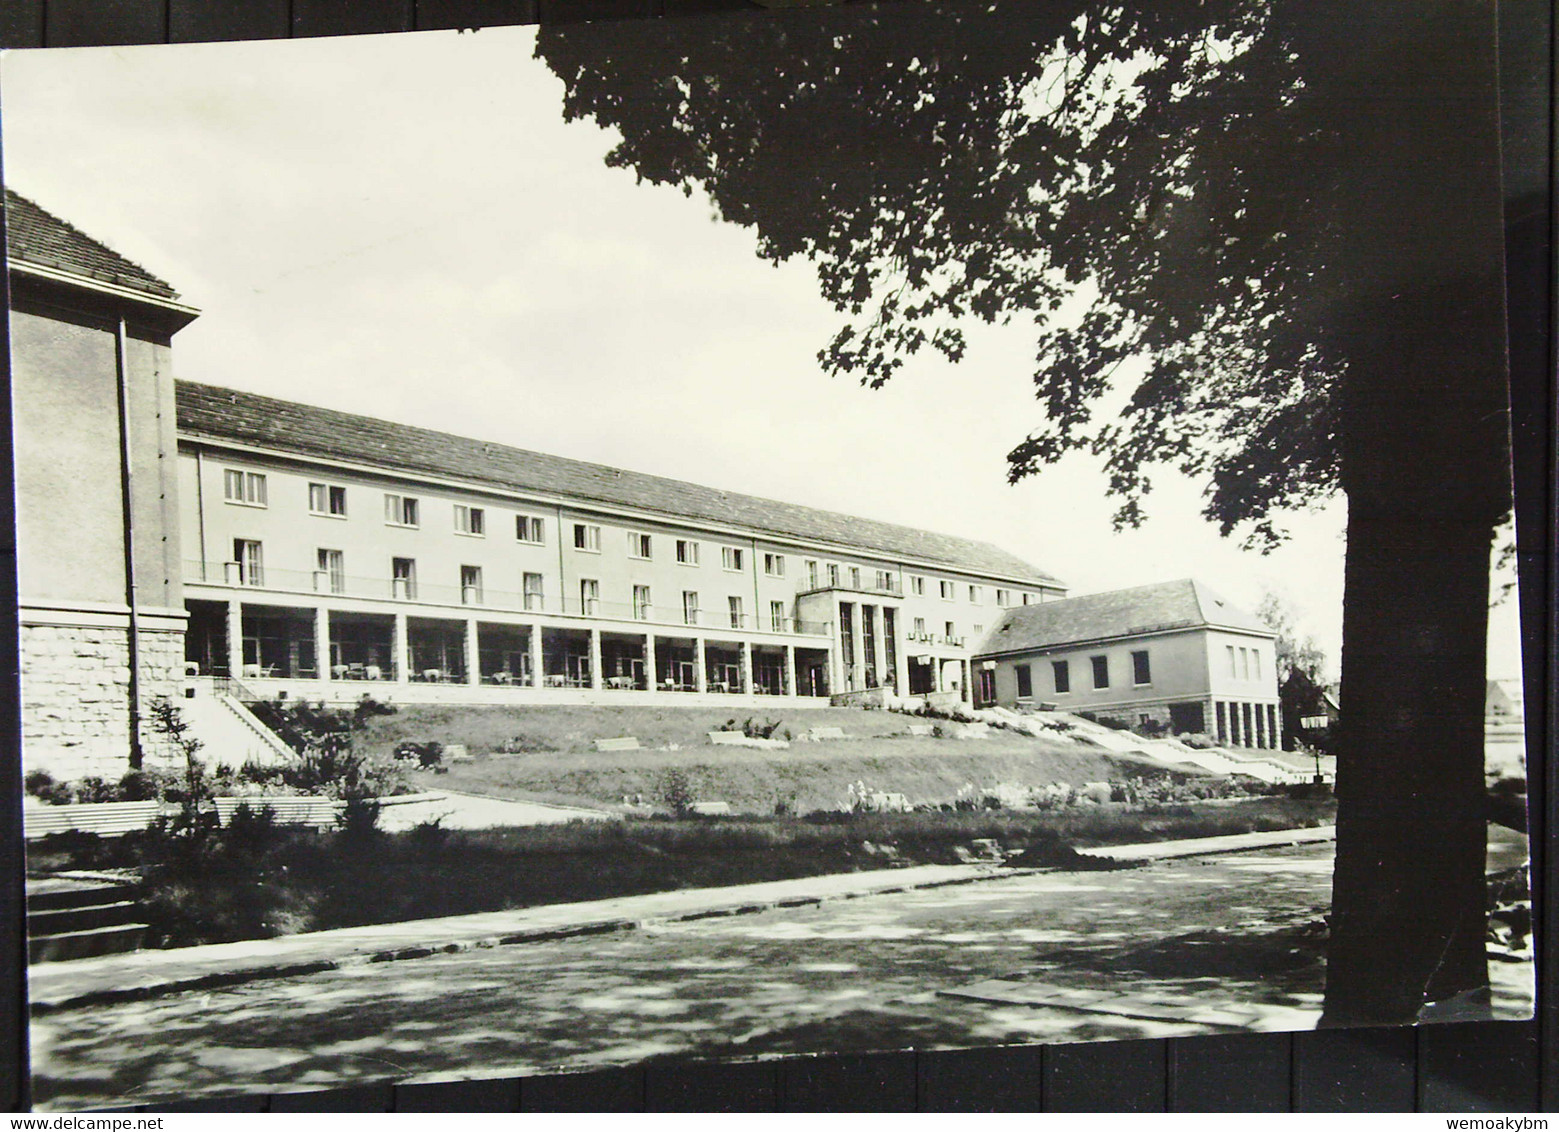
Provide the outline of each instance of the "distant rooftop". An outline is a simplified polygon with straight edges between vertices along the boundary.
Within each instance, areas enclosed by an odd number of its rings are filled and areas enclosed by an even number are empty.
[[[1183,579],[1167,582],[1052,601],[1007,610],[976,650],[983,654],[1011,652],[1185,628],[1221,627],[1273,635],[1271,630],[1251,614],[1233,605],[1197,579]]]
[[[160,299],[171,300],[179,297],[170,285],[131,261],[10,189],[5,189],[7,260],[63,271],[132,289]]]
[[[1055,577],[992,544],[708,487],[230,389],[182,381],[177,384],[178,429],[190,437],[232,441],[303,456],[355,462],[413,474],[431,474],[517,492],[537,492],[577,501],[632,508],[668,519],[719,524],[766,535],[828,543],[897,558],[910,558],[976,574],[997,576],[1036,585],[1059,586]]]

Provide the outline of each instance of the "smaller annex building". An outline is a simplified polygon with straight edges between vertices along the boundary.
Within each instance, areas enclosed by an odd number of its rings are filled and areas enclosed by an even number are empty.
[[[976,696],[979,704],[1083,713],[1150,732],[1206,734],[1235,747],[1276,748],[1282,745],[1273,631],[1199,581],[1181,580],[1070,598],[1006,610],[975,650]]]

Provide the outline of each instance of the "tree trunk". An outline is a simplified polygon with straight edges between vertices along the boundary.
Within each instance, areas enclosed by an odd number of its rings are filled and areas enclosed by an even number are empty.
[[[1425,1003],[1486,987],[1484,862],[1485,840],[1483,701],[1491,524],[1439,524],[1359,507],[1349,513],[1344,629],[1342,727],[1337,784],[1339,811],[1324,1025],[1412,1023]]]
[[[1487,987],[1483,713],[1491,533],[1510,507],[1494,9],[1476,0],[1352,5],[1333,22],[1302,5],[1279,5],[1292,18],[1296,48],[1330,64],[1306,70],[1325,77],[1308,91],[1336,149],[1329,197],[1336,217],[1328,263],[1337,308],[1321,316],[1344,341],[1338,444],[1349,509],[1338,762],[1338,838],[1323,1026],[1413,1023],[1425,1004]]]

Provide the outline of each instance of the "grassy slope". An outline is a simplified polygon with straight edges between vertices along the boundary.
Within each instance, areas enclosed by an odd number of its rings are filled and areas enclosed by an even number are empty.
[[[906,794],[912,803],[950,801],[966,783],[985,788],[1000,783],[1036,786],[1060,781],[1071,785],[1165,771],[1161,764],[1109,755],[1096,749],[996,731],[988,740],[963,741],[910,736],[912,718],[894,713],[853,709],[817,709],[765,717],[797,732],[811,726],[841,726],[849,740],[793,744],[788,750],[768,751],[710,745],[706,734],[732,718],[732,712],[684,708],[537,707],[523,708],[409,706],[394,716],[375,718],[358,742],[363,751],[384,755],[405,739],[464,744],[476,761],[456,764],[435,782],[438,787],[508,797],[594,804],[618,803],[627,795],[659,799],[668,769],[678,768],[692,781],[699,799],[727,801],[736,812],[768,813],[782,800],[801,812],[834,808],[846,799],[850,783]],[[633,734],[646,749],[677,745],[675,749],[595,752],[592,740]],[[497,747],[509,739],[520,739],[530,753],[492,757]]]

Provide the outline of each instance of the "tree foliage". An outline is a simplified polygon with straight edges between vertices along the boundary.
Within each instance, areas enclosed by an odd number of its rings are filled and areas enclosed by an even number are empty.
[[[1277,634],[1274,643],[1278,682],[1281,686],[1296,669],[1313,683],[1319,685],[1324,683],[1323,674],[1326,663],[1325,654],[1312,636],[1308,634],[1301,636],[1293,608],[1274,593],[1265,593],[1255,610],[1255,616]]]
[[[1485,988],[1481,704],[1491,530],[1509,507],[1508,407],[1503,380],[1498,158],[1491,9],[1475,0],[1348,4],[1316,0],[1168,0],[1135,6],[1079,0],[952,2],[768,14],[743,20],[543,28],[536,51],[564,82],[566,116],[593,118],[622,136],[607,160],[648,181],[706,193],[721,218],[752,229],[763,258],[806,257],[845,324],[818,355],[826,370],[878,387],[925,349],[960,361],[971,324],[1010,324],[1032,333],[1036,419],[1008,454],[1014,481],[1078,449],[1102,457],[1122,524],[1139,522],[1155,468],[1174,467],[1206,484],[1206,516],[1263,549],[1281,541],[1280,512],[1343,489],[1349,506],[1342,673],[1348,710],[1339,751],[1339,820],[1325,1023],[1409,1023],[1423,1006]]]
[[[1227,533],[1240,523],[1253,543],[1270,545],[1282,537],[1273,510],[1314,501],[1339,484],[1334,391],[1347,351],[1317,316],[1339,258],[1331,254],[1330,133],[1315,120],[1293,38],[1260,0],[1155,3],[1134,8],[1073,2],[1037,5],[940,3],[776,17],[719,26],[684,20],[641,26],[543,29],[537,51],[565,81],[567,116],[594,118],[623,134],[607,159],[649,181],[705,191],[723,219],[755,229],[759,255],[777,261],[800,255],[815,262],[822,294],[847,320],[818,356],[827,370],[878,387],[926,348],[959,361],[970,322],[1022,324],[1033,329],[1036,423],[1008,454],[1014,481],[1078,448],[1102,454],[1124,523],[1138,522],[1154,464],[1172,465],[1211,484],[1205,511]]]

